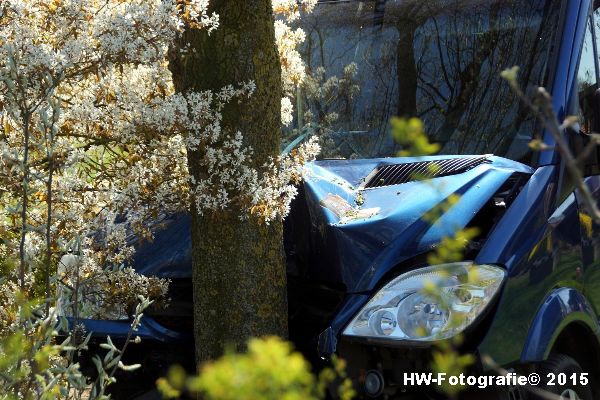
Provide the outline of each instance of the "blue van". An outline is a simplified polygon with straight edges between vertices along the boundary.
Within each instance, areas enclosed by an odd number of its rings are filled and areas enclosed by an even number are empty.
[[[307,64],[307,81],[296,93],[296,117],[286,139],[291,146],[311,135],[320,135],[324,150],[323,159],[310,164],[284,225],[289,282],[290,336],[300,350],[315,363],[337,354],[348,361],[348,370],[361,396],[369,398],[441,398],[438,384],[418,381],[410,373],[428,372],[432,346],[439,340],[464,335],[459,350],[477,358],[469,373],[475,376],[504,372],[506,377],[539,375],[540,381],[508,382],[489,391],[471,387],[463,396],[517,399],[543,395],[533,387],[543,388],[565,399],[600,399],[600,226],[588,212],[550,136],[500,77],[501,70],[519,65],[519,84],[529,96],[541,85],[549,90],[559,120],[575,114],[580,122],[564,132],[575,155],[580,154],[592,131],[600,132],[600,64],[600,4],[587,0],[368,0],[364,1],[320,1],[313,12],[300,22],[307,36],[301,52]],[[175,344],[191,340],[192,321],[190,217],[185,214],[165,217],[153,243],[139,246],[133,264],[140,273],[172,278],[171,305],[165,310],[150,310],[138,333],[148,343]],[[423,121],[431,141],[440,144],[439,155],[413,158],[396,157],[400,148],[388,134],[391,116],[416,116]],[[427,259],[445,237],[468,227],[477,227],[480,234],[468,243],[462,262],[428,266]],[[595,151],[580,165],[593,195],[600,200],[600,151]],[[123,336],[128,331],[128,321],[86,321],[86,327],[97,335]],[[433,222],[422,217],[456,194],[459,199]],[[448,302],[442,302],[420,290],[433,279]],[[547,145],[537,152],[528,145],[536,137]],[[460,314],[460,323],[450,323]]]

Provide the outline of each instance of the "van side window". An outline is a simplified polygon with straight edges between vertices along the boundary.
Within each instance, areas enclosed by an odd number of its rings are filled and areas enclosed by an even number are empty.
[[[593,133],[600,133],[600,108],[598,88],[598,64],[596,47],[600,42],[600,26],[594,24],[600,23],[600,8],[588,19],[577,74],[577,84],[572,97],[570,109],[571,114],[577,116],[579,120],[579,132],[573,132],[569,137],[573,154],[581,154],[590,141],[589,135]],[[588,158],[584,161],[583,170],[585,176],[600,175],[600,148],[596,148]]]
[[[579,118],[580,129],[581,133],[588,134],[592,133],[596,128],[598,121],[595,121],[594,114],[594,110],[595,92],[598,87],[596,69],[596,63],[594,53],[594,43],[592,35],[592,27],[590,21],[587,25],[579,65],[577,76],[577,105],[575,113]],[[600,21],[600,14],[598,18]]]

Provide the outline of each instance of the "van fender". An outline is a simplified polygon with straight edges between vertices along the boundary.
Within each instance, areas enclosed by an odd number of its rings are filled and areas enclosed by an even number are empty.
[[[537,362],[546,360],[558,337],[565,327],[572,323],[578,323],[588,327],[598,341],[600,341],[600,326],[596,315],[584,295],[578,290],[571,288],[558,288],[550,292],[538,310],[530,327],[527,338],[521,356],[521,362]]]

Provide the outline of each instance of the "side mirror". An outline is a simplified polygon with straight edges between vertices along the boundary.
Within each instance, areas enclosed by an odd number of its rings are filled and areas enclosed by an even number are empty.
[[[569,148],[574,156],[581,154],[589,141],[586,135],[582,133],[579,129],[579,124],[574,124],[566,129],[565,135],[568,141]]]
[[[568,141],[569,147],[573,155],[576,157],[583,154],[584,150],[589,144],[591,140],[590,135],[580,132],[577,124],[572,127],[568,127],[565,133]],[[600,147],[596,146],[596,149],[584,160],[580,164],[581,172],[586,176],[596,175],[600,174]]]

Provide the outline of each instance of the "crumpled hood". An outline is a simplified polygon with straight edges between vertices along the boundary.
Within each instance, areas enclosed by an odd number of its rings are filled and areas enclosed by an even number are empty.
[[[489,156],[487,161],[461,173],[429,179],[367,189],[360,189],[366,178],[383,165],[421,162],[466,157],[462,156],[437,156],[413,158],[394,158],[359,160],[334,160],[318,161],[307,165],[303,190],[309,216],[302,224],[310,224],[310,255],[301,256],[305,261],[306,274],[309,279],[343,285],[348,292],[364,292],[372,290],[389,270],[403,261],[432,250],[442,238],[465,226],[514,172],[531,174],[534,170],[520,163],[499,157]],[[434,224],[426,223],[422,217],[452,195],[459,195],[460,199]],[[339,205],[348,212],[348,206],[354,210],[348,213],[335,208]]]

